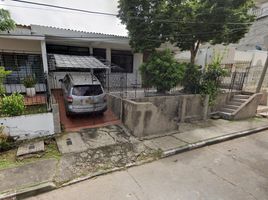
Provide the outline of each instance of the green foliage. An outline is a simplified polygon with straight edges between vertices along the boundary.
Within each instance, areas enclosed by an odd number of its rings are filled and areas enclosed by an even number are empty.
[[[7,76],[13,72],[11,71],[4,70],[6,69],[3,67],[0,67],[0,96],[3,96],[5,93],[4,81],[6,77]]]
[[[8,96],[4,96],[1,100],[1,112],[3,115],[10,116],[15,116],[22,115],[25,110],[24,101],[24,96],[18,93],[13,93],[12,95]]]
[[[30,88],[34,87],[37,82],[35,78],[36,77],[34,77],[30,75],[26,76],[23,80],[23,84],[26,88]]]
[[[244,34],[248,32],[250,24],[254,21],[254,16],[248,12],[254,5],[253,0],[226,0],[222,1],[216,0],[174,0],[170,1],[162,0],[119,0],[119,17],[124,25],[125,24],[129,32],[130,40],[130,45],[137,51],[153,50],[161,45],[161,43],[168,41],[177,46],[182,50],[191,50],[191,62],[194,63],[194,59],[197,53],[200,44],[208,42],[212,44],[218,44],[222,43],[227,44],[236,42],[244,36]]]
[[[187,64],[182,84],[186,93],[198,94],[202,94],[203,96],[208,95],[209,95],[209,104],[212,105],[220,91],[220,88],[221,78],[227,75],[227,71],[221,67],[221,63],[222,57],[218,56],[217,55],[211,64],[209,64],[202,72],[201,67],[193,64]]]
[[[15,23],[11,18],[9,11],[8,11],[4,9],[0,9],[0,31],[7,31],[11,30],[15,28]]]
[[[213,105],[216,98],[220,91],[220,88],[221,78],[227,75],[227,71],[221,67],[221,58],[217,57],[211,64],[206,67],[204,72],[202,76],[202,79],[200,91],[202,95],[209,95],[209,104],[212,105]]]
[[[183,77],[184,71],[184,65],[177,63],[172,54],[170,50],[166,50],[162,52],[154,52],[146,63],[143,64],[140,68],[144,86],[147,87],[156,87],[158,92],[162,93],[168,91],[172,88],[178,85],[181,81]]]
[[[202,74],[201,67],[190,63],[188,64],[186,64],[186,68],[183,79],[182,84],[184,88],[184,92],[192,94],[196,94],[200,92],[200,86]]]

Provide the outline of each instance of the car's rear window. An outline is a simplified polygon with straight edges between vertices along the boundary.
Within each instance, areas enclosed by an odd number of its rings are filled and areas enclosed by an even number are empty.
[[[102,85],[82,85],[78,86],[74,86],[72,92],[73,95],[78,96],[92,96],[99,95],[103,93],[101,86]]]

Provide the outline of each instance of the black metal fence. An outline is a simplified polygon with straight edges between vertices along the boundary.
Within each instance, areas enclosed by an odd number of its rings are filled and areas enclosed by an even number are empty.
[[[227,76],[223,77],[221,80],[221,88],[224,89],[232,90],[236,90],[240,91],[243,90],[244,85],[249,73],[250,67],[250,63],[248,62],[240,62],[242,63],[228,64],[223,65],[223,69],[224,67],[227,71]]]

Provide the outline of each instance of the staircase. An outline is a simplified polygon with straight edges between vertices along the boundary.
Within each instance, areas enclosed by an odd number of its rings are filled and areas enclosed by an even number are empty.
[[[253,95],[240,94],[236,94],[238,95],[234,95],[228,103],[220,110],[219,115],[223,118],[228,120],[233,119],[234,119],[235,114],[245,106],[249,100],[252,96]]]

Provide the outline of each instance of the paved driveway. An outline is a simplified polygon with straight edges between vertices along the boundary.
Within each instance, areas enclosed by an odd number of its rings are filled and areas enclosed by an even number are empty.
[[[83,200],[93,199],[96,200],[122,200],[126,199],[135,200],[231,200],[268,200],[268,131],[261,133],[196,150],[181,154],[138,167],[131,168],[127,170],[110,174],[63,188],[32,198],[31,199],[53,200],[57,199],[72,200],[76,199]]]
[[[103,115],[93,114],[79,115],[71,117],[67,117],[66,115],[62,90],[58,89],[59,90],[53,90],[53,94],[58,104],[59,104],[60,118],[61,123],[64,127],[67,132],[77,131],[84,128],[89,128],[98,127],[106,125],[119,124],[120,120],[116,117],[110,109],[103,113]]]

